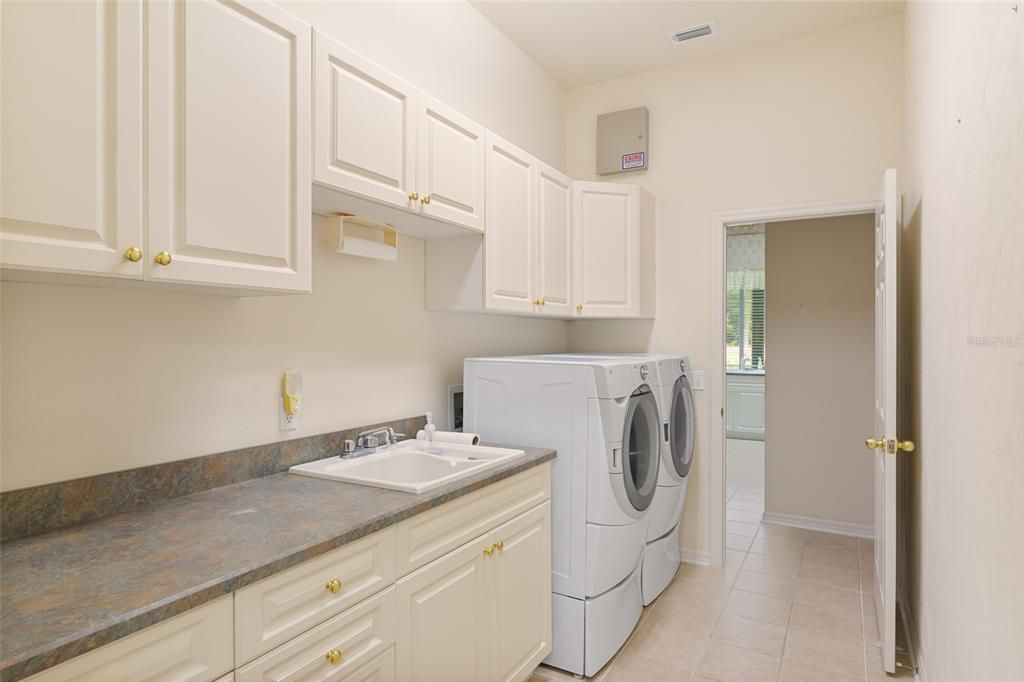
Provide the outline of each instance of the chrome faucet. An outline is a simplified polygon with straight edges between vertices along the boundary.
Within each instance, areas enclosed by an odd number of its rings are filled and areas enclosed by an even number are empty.
[[[387,448],[391,447],[405,438],[405,433],[396,433],[392,426],[386,426],[361,432],[354,443],[350,440],[345,441],[342,457],[355,457],[372,454],[377,451],[379,447]],[[384,445],[381,446],[380,436],[384,437]]]

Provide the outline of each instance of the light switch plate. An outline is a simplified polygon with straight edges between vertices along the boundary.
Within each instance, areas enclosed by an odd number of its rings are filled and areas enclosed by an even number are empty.
[[[704,370],[695,370],[691,372],[692,388],[696,391],[701,391],[705,390],[705,374]]]

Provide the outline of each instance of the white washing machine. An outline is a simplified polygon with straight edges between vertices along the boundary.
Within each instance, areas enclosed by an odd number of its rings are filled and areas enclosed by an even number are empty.
[[[578,675],[592,676],[599,671],[623,644],[638,621],[642,610],[642,567],[647,531],[647,515],[657,490],[661,441],[661,419],[654,389],[658,374],[653,361],[553,355],[466,359],[464,381],[464,426],[489,441],[558,449],[552,464],[552,547],[553,651],[545,662]]]

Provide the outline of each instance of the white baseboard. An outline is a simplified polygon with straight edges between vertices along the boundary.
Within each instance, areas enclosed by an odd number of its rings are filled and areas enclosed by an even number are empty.
[[[706,551],[699,551],[685,548],[681,548],[680,553],[681,561],[684,563],[705,566],[711,566],[710,553]]]
[[[809,517],[764,512],[763,517],[764,522],[804,529],[868,539],[873,539],[873,527],[869,525],[825,520]]]

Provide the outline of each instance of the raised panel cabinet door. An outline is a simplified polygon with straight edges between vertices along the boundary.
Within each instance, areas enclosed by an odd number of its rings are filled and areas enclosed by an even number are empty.
[[[611,183],[577,182],[574,186],[574,227],[573,242],[576,255],[574,273],[576,306],[574,312],[576,317],[629,317],[637,315],[638,261],[638,240],[637,191],[635,187]]]
[[[421,93],[420,102],[416,190],[419,194],[420,210],[425,214],[479,231],[484,231],[485,179],[485,129],[452,109]]]
[[[254,0],[190,0],[186,2],[151,1],[148,5],[148,189],[148,223],[149,253],[145,259],[147,279],[277,291],[309,292],[311,279],[310,99],[311,27],[271,3]]]
[[[127,249],[142,249],[142,0],[102,1],[65,0],[44,2],[0,2],[0,49],[2,53],[2,96],[0,100],[0,170],[0,265],[7,268],[141,279],[143,263],[124,257]]]
[[[213,602],[193,609],[30,677],[25,682],[211,682],[230,672],[233,666],[232,629],[232,596],[227,595]]]
[[[490,636],[491,614],[487,589],[486,563],[497,559],[484,553],[485,544],[482,536],[401,579],[396,584],[398,618],[397,657],[397,679],[403,682],[450,682],[454,680],[487,680],[489,676]]]
[[[535,312],[533,301],[533,273],[536,259],[533,238],[535,220],[534,201],[535,189],[534,176],[535,158],[492,133],[487,132],[486,183],[486,227],[484,235],[485,259],[485,298],[484,305],[486,309],[520,312]]]
[[[551,651],[551,536],[550,503],[546,502],[492,531],[488,536],[496,548],[493,559],[487,561],[490,575],[487,604],[492,616],[491,656],[492,678],[495,682],[521,682],[529,678],[535,668]]]
[[[572,179],[545,164],[537,163],[537,182],[536,265],[535,272],[537,297],[541,314],[565,318],[571,314],[572,260],[571,244],[572,222]]]
[[[319,32],[314,33],[315,106],[315,180],[318,184],[358,194],[388,204],[412,210],[418,208],[418,199],[413,199],[416,168],[417,102],[419,93],[413,86]]]

